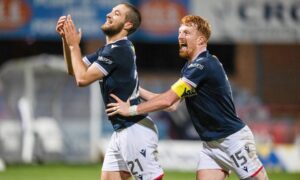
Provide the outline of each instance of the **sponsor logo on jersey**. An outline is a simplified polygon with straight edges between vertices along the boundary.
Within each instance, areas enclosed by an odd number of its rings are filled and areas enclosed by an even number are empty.
[[[189,65],[188,68],[197,68],[201,70],[205,69],[204,68],[204,65],[196,63],[193,63]]]
[[[112,65],[112,60],[109,59],[105,57],[101,56],[100,57],[99,55],[98,60],[102,62],[110,65],[111,63]]]
[[[189,90],[185,88],[183,93],[181,97],[185,98],[186,97],[191,97],[197,95],[197,93],[195,89],[193,88]]]

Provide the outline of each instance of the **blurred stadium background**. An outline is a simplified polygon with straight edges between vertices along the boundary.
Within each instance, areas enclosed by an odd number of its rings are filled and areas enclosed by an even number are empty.
[[[83,30],[83,39],[81,45],[83,54],[91,53],[104,44],[104,37],[100,30],[100,26],[105,20],[105,15],[112,7],[121,2],[129,2],[138,6],[144,18],[141,29],[130,37],[136,47],[137,61],[141,85],[148,89],[158,93],[168,89],[171,84],[176,81],[184,61],[178,57],[177,32],[180,18],[187,14],[201,15],[211,22],[213,30],[208,50],[220,58],[231,81],[238,115],[251,127],[255,135],[260,158],[270,172],[300,173],[300,167],[300,55],[300,0],[220,0],[216,1],[204,0],[73,0],[0,0],[0,170],[4,171],[6,163],[8,173],[10,167],[17,168],[16,164],[28,165],[53,163],[74,164],[92,164],[101,162],[112,128],[104,112],[97,83],[85,88],[76,87],[73,79],[66,74],[62,54],[61,41],[55,31],[56,20],[62,15],[72,14],[75,23]],[[150,113],[159,128],[160,138],[159,150],[161,163],[168,170],[193,172],[196,167],[197,151],[201,144],[187,114],[184,105],[175,113],[160,112]]]

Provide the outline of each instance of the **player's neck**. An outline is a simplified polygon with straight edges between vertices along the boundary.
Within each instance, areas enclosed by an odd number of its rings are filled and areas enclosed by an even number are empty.
[[[124,38],[127,37],[127,33],[126,33],[122,31],[121,32],[115,35],[111,36],[106,36],[106,44],[109,44]]]
[[[203,52],[207,50],[207,47],[206,46],[202,46],[198,48],[188,61],[191,63],[192,62]]]

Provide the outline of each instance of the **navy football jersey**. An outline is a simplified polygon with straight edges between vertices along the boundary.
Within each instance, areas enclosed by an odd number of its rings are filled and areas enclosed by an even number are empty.
[[[191,63],[187,62],[181,72],[182,79],[194,88],[189,92],[184,95],[186,104],[188,110],[195,128],[202,140],[209,141],[226,137],[236,132],[246,125],[239,119],[236,114],[233,102],[231,88],[226,74],[221,63],[216,57],[211,55],[208,51],[204,51]]]
[[[103,47],[94,53],[86,56],[83,59],[86,64],[90,65],[94,63],[105,76],[100,82],[101,92],[105,107],[107,104],[115,101],[110,95],[111,93],[114,94],[124,101],[130,100],[130,105],[136,105],[140,103],[139,95],[138,92],[139,84],[136,65],[136,57],[133,44],[126,38],[125,38],[112,43],[108,44]],[[130,117],[125,117],[120,115],[116,115],[109,118],[113,126],[114,130],[125,128],[130,126],[142,119],[146,117],[147,114]]]

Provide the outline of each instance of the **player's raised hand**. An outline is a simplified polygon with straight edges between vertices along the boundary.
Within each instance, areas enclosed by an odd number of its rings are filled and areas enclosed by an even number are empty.
[[[109,103],[107,106],[107,107],[106,111],[108,116],[112,116],[118,114],[119,114],[123,116],[130,116],[130,114],[129,109],[130,105],[129,101],[125,102],[123,101],[115,95],[114,94],[110,94],[110,96],[116,100],[116,103]]]
[[[62,37],[64,37],[64,25],[67,17],[66,16],[62,16],[58,19],[56,27],[56,32]]]
[[[64,30],[66,41],[70,48],[75,46],[78,45],[79,45],[81,38],[82,33],[80,29],[79,30],[77,33],[76,27],[72,20],[71,15],[68,15],[64,25]]]

